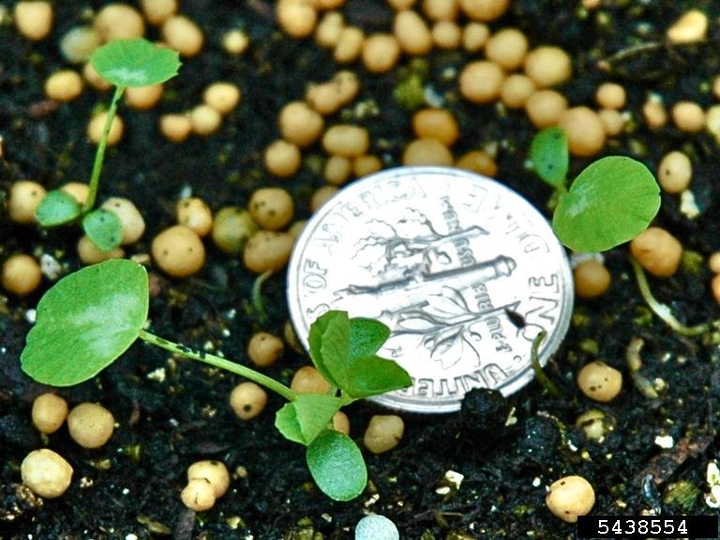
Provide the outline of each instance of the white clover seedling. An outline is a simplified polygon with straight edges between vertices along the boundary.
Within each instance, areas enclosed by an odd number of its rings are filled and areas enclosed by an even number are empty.
[[[147,271],[140,265],[127,259],[116,259],[86,267],[58,281],[41,299],[37,307],[36,325],[30,330],[21,358],[22,369],[36,381],[53,386],[70,386],[89,380],[114,361],[138,339],[176,354],[232,372],[279,394],[288,401],[277,413],[275,424],[284,437],[307,447],[306,460],[310,472],[320,489],[333,500],[348,501],[361,494],[367,483],[367,471],[360,449],[351,438],[333,428],[333,418],[340,408],[357,400],[410,386],[412,382],[406,371],[393,361],[381,358],[376,354],[390,335],[390,329],[381,322],[363,318],[351,318],[344,311],[329,311],[313,322],[309,333],[310,355],[316,370],[326,379],[330,388],[327,394],[301,394],[273,379],[246,366],[166,340],[143,329],[147,320],[149,291]]]
[[[567,138],[561,127],[551,127],[540,132],[534,137],[530,147],[530,159],[536,174],[555,189],[554,200],[550,202],[554,209],[552,226],[556,235],[564,245],[578,252],[598,252],[608,250],[632,239],[646,229],[659,210],[660,204],[660,188],[653,175],[645,165],[631,158],[623,156],[608,156],[591,163],[575,179],[568,188],[567,174],[569,165]]]
[[[608,250],[630,240],[631,262],[641,295],[653,312],[677,333],[690,337],[699,336],[720,327],[720,320],[710,321],[687,327],[675,317],[668,306],[659,302],[653,295],[643,269],[659,277],[668,277],[676,271],[682,254],[682,245],[666,231],[649,225],[660,208],[660,185],[651,172],[640,162],[624,156],[608,156],[592,163],[579,174],[568,189],[567,175],[569,159],[567,139],[561,127],[543,129],[534,137],[530,146],[529,157],[533,168],[540,178],[553,187],[555,191],[550,206],[555,207],[552,225],[555,234],[564,245],[578,252],[596,252]],[[538,366],[534,366],[536,375],[546,389],[548,381]]]
[[[93,209],[96,201],[105,152],[111,127],[116,114],[118,103],[126,89],[130,87],[143,87],[161,83],[175,76],[181,64],[177,52],[170,49],[157,46],[142,38],[114,40],[96,49],[90,59],[91,64],[103,79],[116,87],[109,108],[102,135],[98,145],[91,175],[87,199],[82,205],[73,197],[64,191],[56,190],[49,192],[42,201],[36,211],[37,221],[44,227],[52,227],[79,222],[92,242],[103,251],[110,251],[120,245],[123,236],[121,222],[114,213],[106,209]]]

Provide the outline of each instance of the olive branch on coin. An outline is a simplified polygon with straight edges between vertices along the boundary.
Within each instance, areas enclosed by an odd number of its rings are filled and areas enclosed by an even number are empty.
[[[487,316],[487,312],[473,312],[460,292],[448,286],[443,286],[440,294],[429,294],[422,303],[411,306],[398,314],[398,321],[395,335],[410,334],[423,334],[422,345],[430,350],[431,359],[442,364],[443,369],[449,369],[455,365],[469,353],[473,354],[475,362],[479,365],[481,356],[476,345],[483,337],[471,328]]]

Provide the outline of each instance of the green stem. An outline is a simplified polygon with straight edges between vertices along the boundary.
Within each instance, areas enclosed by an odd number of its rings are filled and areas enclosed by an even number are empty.
[[[555,186],[554,185],[555,189],[552,194],[546,205],[547,209],[552,212],[556,209],[562,199],[567,195],[568,191],[566,184],[566,180],[561,183]]]
[[[89,185],[89,192],[81,211],[84,214],[90,211],[94,206],[97,195],[104,157],[110,130],[116,114],[118,103],[125,89],[125,86],[118,86],[115,90],[108,112],[101,140],[98,146],[96,153]]]
[[[270,270],[257,277],[253,285],[251,295],[253,306],[257,315],[258,320],[261,324],[265,324],[269,318],[263,301],[261,288],[265,281],[273,275],[273,271]]]
[[[286,386],[272,378],[245,366],[238,364],[217,356],[201,351],[197,351],[183,345],[172,342],[146,331],[140,330],[139,337],[146,342],[182,356],[208,364],[213,366],[236,374],[246,378],[275,392],[289,401],[294,401],[296,398],[296,393]]]
[[[640,265],[634,257],[628,257],[633,268],[641,295],[652,311],[665,322],[668,326],[681,335],[688,337],[694,337],[710,331],[712,327],[712,323],[703,323],[695,326],[689,327],[683,324],[675,318],[668,306],[659,302],[653,295],[650,289],[645,273]]]
[[[537,380],[544,389],[554,397],[560,397],[562,394],[555,384],[546,376],[540,364],[538,351],[541,343],[547,335],[547,331],[542,330],[533,341],[531,347],[531,365]]]
[[[602,69],[608,71],[612,68],[613,64],[624,60],[660,49],[666,45],[659,42],[649,42],[631,46],[621,50],[608,57],[603,59],[598,62],[598,66]]]

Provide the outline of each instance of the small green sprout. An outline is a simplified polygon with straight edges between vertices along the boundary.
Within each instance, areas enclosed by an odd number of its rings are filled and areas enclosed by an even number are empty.
[[[181,64],[177,52],[170,49],[157,46],[142,38],[114,40],[97,49],[90,58],[90,62],[102,78],[116,87],[110,105],[102,136],[97,149],[90,180],[87,200],[81,205],[70,195],[60,190],[51,191],[43,200],[36,211],[36,216],[41,226],[51,227],[80,222],[84,231],[93,243],[102,250],[110,251],[119,245],[122,238],[121,224],[116,215],[105,209],[93,209],[97,196],[104,157],[110,130],[115,117],[119,100],[127,87],[140,87],[161,83],[175,76]]]
[[[412,382],[407,372],[394,362],[376,355],[391,333],[388,327],[372,319],[350,317],[344,311],[328,311],[311,325],[309,337],[311,359],[317,369],[333,386],[329,394],[298,394],[278,381],[243,365],[169,341],[144,330],[149,308],[148,276],[145,269],[134,261],[117,259],[86,267],[62,279],[46,292],[38,304],[36,324],[30,331],[21,358],[22,369],[31,377],[41,383],[56,386],[70,386],[89,380],[117,359],[138,339],[187,358],[197,360],[247,378],[279,394],[288,401],[277,413],[275,425],[284,437],[307,447],[306,459],[309,470],[320,489],[333,500],[348,501],[361,494],[367,483],[367,470],[360,450],[352,439],[332,429],[332,418],[339,409],[359,399],[411,386]]]
[[[578,252],[596,252],[608,250],[632,239],[646,229],[659,210],[660,204],[660,188],[652,173],[640,162],[625,156],[609,156],[593,162],[578,175],[568,189],[567,173],[569,166],[569,156],[566,136],[562,128],[554,127],[539,132],[530,144],[530,160],[538,176],[555,189],[554,198],[557,202],[554,212],[552,226],[556,235],[564,245]]]
[[[535,171],[541,179],[550,185],[560,194],[567,193],[567,175],[569,168],[569,153],[566,132],[561,127],[552,127],[541,131],[532,140],[530,146],[530,160]]]
[[[547,332],[542,329],[534,339],[531,345],[531,366],[534,372],[535,378],[540,384],[545,393],[557,398],[562,396],[562,392],[557,387],[549,378],[545,373],[540,362],[538,351],[541,343],[547,336]]]

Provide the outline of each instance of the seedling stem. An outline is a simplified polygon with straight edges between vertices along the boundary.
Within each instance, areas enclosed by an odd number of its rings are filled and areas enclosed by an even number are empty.
[[[254,282],[251,293],[252,305],[257,316],[258,322],[261,324],[266,324],[268,319],[268,314],[263,300],[261,288],[265,281],[273,275],[273,270],[268,271],[259,275]]]
[[[106,147],[113,121],[116,115],[118,103],[126,87],[122,86],[117,86],[114,93],[108,112],[101,139],[98,146],[96,153],[90,180],[88,196],[82,207],[82,214],[89,212],[94,206],[97,195]]]
[[[551,381],[544,372],[539,360],[539,347],[542,342],[547,336],[547,332],[543,330],[533,340],[531,347],[531,365],[535,375],[535,377],[545,391],[555,397],[560,397],[562,394],[558,388]]]
[[[645,274],[642,268],[635,258],[629,256],[629,259],[633,268],[641,295],[652,311],[666,323],[669,327],[682,336],[691,337],[695,337],[703,334],[709,332],[714,324],[713,322],[705,323],[689,327],[681,323],[672,313],[670,309],[667,305],[660,302],[654,297],[651,291]]]
[[[140,330],[138,337],[148,343],[177,354],[191,359],[200,361],[218,368],[223,369],[251,380],[277,393],[289,401],[293,401],[297,398],[297,394],[286,386],[272,378],[247,367],[209,353],[194,350],[186,346],[169,341],[144,330]]]

